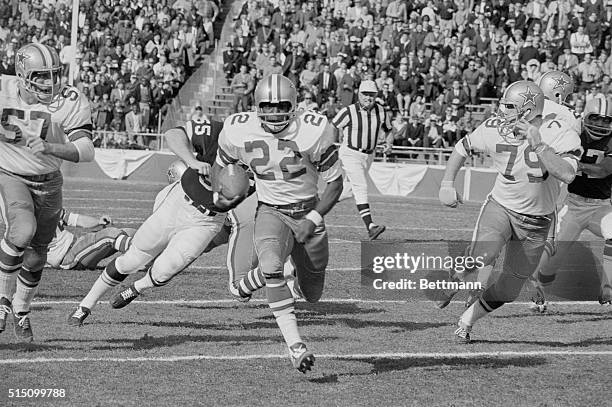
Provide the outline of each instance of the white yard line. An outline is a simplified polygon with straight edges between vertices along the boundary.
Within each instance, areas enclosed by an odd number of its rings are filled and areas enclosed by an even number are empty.
[[[241,304],[235,300],[228,298],[220,299],[196,300],[185,300],[181,299],[175,300],[147,300],[143,301],[137,300],[133,301],[132,304],[152,305],[195,305],[218,304]],[[431,304],[433,306],[433,301],[423,300],[414,301],[406,300],[379,300],[347,298],[330,298],[321,300],[319,303],[345,303],[378,304],[405,304],[407,305],[417,303]],[[562,305],[571,306],[593,306],[599,304],[595,301],[564,301],[562,302],[549,302],[549,306],[558,306]],[[52,301],[34,301],[31,305],[48,305],[79,304],[79,301],[69,300],[54,300]],[[523,307],[534,303],[530,301],[519,301],[505,304],[504,307],[518,306]],[[266,299],[253,299],[248,303],[267,303]],[[108,301],[100,301],[99,304],[108,304]],[[464,303],[464,301],[453,301],[453,303]],[[527,317],[532,314],[526,314]]]
[[[317,359],[345,359],[352,360],[388,358],[393,359],[432,359],[461,358],[465,359],[488,358],[530,357],[545,356],[612,356],[612,350],[608,351],[565,351],[543,350],[541,351],[509,351],[487,352],[406,352],[382,353],[342,354],[333,353],[316,355]],[[44,363],[113,362],[178,362],[203,360],[214,361],[237,361],[260,360],[272,360],[285,359],[289,356],[282,354],[248,354],[246,355],[194,355],[151,357],[113,357],[55,358],[39,357],[30,359],[22,358],[0,360],[0,365]]]

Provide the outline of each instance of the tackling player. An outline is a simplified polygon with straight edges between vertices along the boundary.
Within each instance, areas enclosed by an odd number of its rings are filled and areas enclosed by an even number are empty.
[[[334,144],[335,130],[326,117],[313,112],[296,113],[297,93],[295,86],[289,79],[279,74],[270,74],[258,83],[254,93],[256,112],[234,114],[226,119],[219,141],[219,150],[213,173],[226,165],[240,161],[248,165],[255,175],[258,200],[258,206],[255,220],[254,241],[260,268],[265,278],[268,303],[289,349],[293,365],[301,372],[309,371],[314,363],[314,355],[307,349],[300,336],[294,311],[294,299],[283,276],[284,263],[291,254],[296,266],[297,285],[305,299],[310,302],[318,301],[322,293],[329,254],[328,239],[323,217],[335,205],[342,191],[342,180],[337,148]],[[320,176],[328,184],[319,199],[317,184]]]
[[[94,149],[91,139],[92,125],[89,101],[78,89],[61,85],[62,64],[56,51],[47,45],[35,43],[26,45],[18,50],[15,56],[16,78],[2,75],[0,85],[0,109],[2,113],[2,130],[0,134],[0,212],[6,225],[6,233],[0,244],[0,332],[5,329],[7,316],[13,311],[14,333],[20,341],[33,341],[33,336],[29,314],[31,302],[35,296],[46,260],[47,248],[53,237],[62,209],[62,186],[63,180],[60,168],[63,161],[80,162],[93,161]]]
[[[54,236],[48,247],[46,267],[65,269],[92,270],[96,269],[101,261],[119,252],[124,253],[131,243],[133,229],[121,229],[113,227],[105,227],[113,222],[109,216],[103,216],[99,218],[78,214],[63,209]],[[77,237],[65,228],[67,226],[83,228],[88,229],[102,227],[100,230],[89,232],[81,236]]]
[[[145,276],[122,290],[111,299],[112,308],[121,308],[127,305],[140,295],[144,290],[165,285],[175,276],[191,264],[203,251],[218,231],[221,222],[216,216],[217,212],[227,211],[231,206],[237,204],[238,199],[228,200],[218,194],[213,194],[209,179],[210,164],[215,158],[218,137],[222,123],[203,119],[189,121],[184,125],[167,131],[164,135],[171,150],[181,158],[189,167],[183,174],[180,181],[166,186],[157,196],[153,212],[138,229],[127,252],[110,262],[78,307],[69,317],[69,325],[81,326],[101,296],[111,288],[117,285],[131,274],[136,272],[152,262]],[[191,147],[197,152],[197,157],[192,154]]]
[[[440,202],[454,208],[461,202],[454,185],[455,177],[466,160],[475,150],[492,155],[498,175],[492,191],[481,209],[469,250],[470,256],[483,258],[485,265],[492,265],[503,247],[507,245],[502,272],[496,281],[484,291],[480,299],[467,308],[460,318],[455,335],[465,342],[470,342],[470,333],[475,322],[518,296],[523,285],[535,269],[543,251],[554,214],[556,202],[560,193],[561,183],[570,183],[574,179],[581,150],[579,137],[569,124],[560,118],[543,121],[544,95],[537,85],[528,81],[520,81],[509,85],[500,100],[500,115],[486,120],[472,133],[464,138],[456,145],[448,163],[439,193]]]
[[[558,213],[558,234],[555,240],[564,244],[562,253],[556,253],[555,245],[550,245],[543,254],[537,271],[534,275],[537,293],[531,308],[540,312],[546,311],[547,307],[543,288],[552,284],[555,278],[559,262],[562,261],[571,244],[577,240],[583,230],[587,229],[596,235],[606,239],[603,254],[603,273],[600,277],[601,283],[599,299],[600,304],[612,303],[612,206],[610,202],[612,183],[612,98],[602,99],[597,98],[586,102],[580,139],[584,152],[578,164],[578,173],[573,182],[568,185],[568,196]]]

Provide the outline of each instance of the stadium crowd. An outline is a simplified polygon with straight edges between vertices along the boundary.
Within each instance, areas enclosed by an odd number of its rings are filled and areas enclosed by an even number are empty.
[[[578,87],[570,102],[579,113],[588,99],[609,94],[612,74],[611,40],[612,0],[414,0],[377,0],[269,1],[247,0],[235,22],[235,34],[224,50],[224,68],[234,95],[234,111],[249,110],[252,93],[259,78],[277,71],[294,80],[300,92],[300,109],[315,109],[332,118],[340,108],[356,101],[360,81],[367,79],[375,80],[379,88],[378,102],[395,116],[394,129],[389,135],[396,146],[448,147],[477,126],[480,120],[496,108],[495,101],[490,106],[473,111],[483,98],[498,98],[508,84],[521,79],[537,81],[541,74],[557,68],[571,75]]]
[[[158,115],[165,112],[168,104],[188,77],[197,66],[200,59],[214,44],[213,24],[219,14],[219,5],[212,0],[81,0],[78,19],[78,44],[76,48],[69,45],[72,14],[72,0],[0,0],[0,45],[1,53],[0,74],[14,74],[15,53],[22,46],[33,41],[53,46],[65,65],[63,80],[67,84],[71,60],[76,62],[76,69],[73,73],[73,84],[88,96],[91,102],[95,129],[116,132],[123,135],[110,139],[110,146],[125,148],[143,148],[147,142],[134,137],[135,133],[154,132],[158,130]],[[102,139],[95,139],[98,146]]]

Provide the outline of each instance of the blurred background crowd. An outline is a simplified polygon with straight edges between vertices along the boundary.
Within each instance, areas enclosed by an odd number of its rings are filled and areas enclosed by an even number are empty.
[[[158,131],[159,115],[164,113],[169,103],[189,76],[197,67],[202,56],[214,46],[213,24],[219,13],[219,5],[212,0],[80,0],[78,21],[79,31],[77,47],[70,46],[70,31],[72,19],[72,0],[0,0],[0,46],[1,52],[0,73],[14,75],[14,61],[16,50],[29,42],[40,42],[54,47],[65,65],[63,81],[68,83],[69,65],[74,59],[77,68],[73,73],[73,83],[91,99],[94,124],[95,129],[133,134]],[[127,148],[147,147],[147,141],[130,137],[120,137],[109,140],[118,147]]]
[[[483,117],[496,109],[495,102],[508,84],[520,79],[536,81],[542,73],[558,68],[572,76],[577,86],[570,102],[579,112],[587,99],[609,94],[612,71],[611,42],[612,0],[247,0],[234,20],[233,35],[223,49],[223,69],[234,96],[233,111],[251,110],[253,90],[260,77],[277,71],[293,79],[299,90],[299,109],[320,111],[331,118],[340,108],[355,101],[360,81],[374,79],[379,89],[378,102],[394,115],[394,129],[389,136],[396,146],[449,147],[478,124]],[[213,25],[220,12],[219,0],[82,0],[80,4],[78,46],[70,47],[71,0],[0,0],[0,73],[13,74],[16,49],[29,42],[43,42],[56,48],[66,66],[64,80],[68,82],[68,64],[74,59],[78,66],[72,78],[76,86],[91,98],[96,129],[133,133],[158,131],[159,118],[184,82],[214,45]],[[121,148],[127,140],[115,140]]]
[[[571,103],[579,112],[589,98],[602,97],[610,92],[610,78],[612,74],[611,43],[612,1],[602,0],[331,0],[316,1],[247,0],[235,22],[235,34],[224,50],[224,68],[234,95],[234,111],[247,110],[252,102],[251,96],[257,81],[266,74],[279,72],[294,80],[300,92],[299,109],[312,109],[333,117],[340,108],[356,101],[356,92],[362,79],[375,80],[379,89],[378,102],[394,115],[394,130],[390,135],[395,146],[448,147],[476,127],[485,116],[496,110],[495,101],[509,83],[523,79],[536,81],[545,72],[558,69],[571,75],[577,85]]]

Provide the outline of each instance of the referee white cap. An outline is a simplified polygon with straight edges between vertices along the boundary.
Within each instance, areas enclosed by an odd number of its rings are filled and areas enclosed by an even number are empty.
[[[370,80],[366,80],[362,81],[359,87],[359,93],[371,92],[376,93],[378,92],[377,86],[375,82]]]

